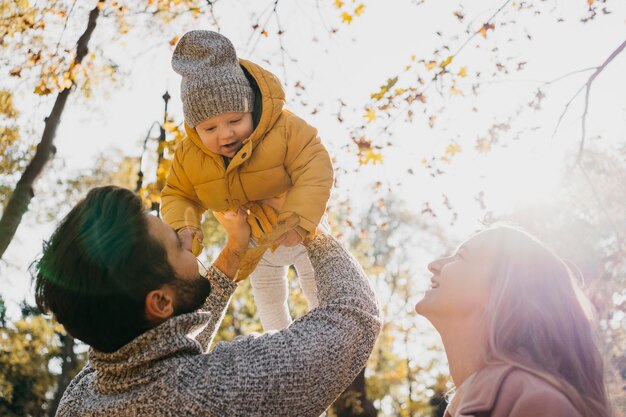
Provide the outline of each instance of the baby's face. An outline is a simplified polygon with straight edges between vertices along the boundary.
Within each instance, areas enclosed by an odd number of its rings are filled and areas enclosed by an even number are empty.
[[[226,113],[214,116],[199,123],[195,128],[204,145],[212,152],[229,158],[233,157],[243,145],[243,141],[251,135],[254,129],[251,112],[243,113]]]

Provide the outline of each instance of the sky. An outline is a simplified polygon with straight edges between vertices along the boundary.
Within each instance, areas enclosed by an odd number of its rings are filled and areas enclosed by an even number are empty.
[[[431,60],[433,50],[447,44],[453,52],[467,39],[466,26],[476,30],[504,2],[483,0],[457,2],[415,1],[364,1],[366,11],[349,25],[342,23],[331,1],[310,2],[304,1],[281,2],[279,8],[286,54],[283,68],[274,19],[270,20],[269,37],[250,36],[250,27],[259,15],[263,22],[273,1],[246,1],[217,2],[214,10],[220,21],[220,31],[232,40],[240,57],[261,63],[281,78],[287,89],[288,107],[315,127],[339,165],[349,172],[341,176],[333,198],[351,200],[356,211],[365,211],[378,196],[371,191],[376,180],[420,216],[424,202],[430,200],[451,240],[458,240],[480,227],[480,220],[484,213],[475,199],[479,190],[484,190],[486,204],[498,213],[551,196],[559,185],[559,176],[579,144],[582,97],[573,102],[554,138],[551,133],[566,103],[591,73],[574,74],[543,88],[546,95],[539,113],[525,110],[490,153],[480,154],[473,148],[477,138],[483,136],[492,123],[504,121],[518,108],[531,100],[535,90],[547,81],[602,63],[626,36],[626,3],[610,0],[605,4],[613,13],[599,16],[595,20],[583,25],[587,0],[552,1],[540,17],[528,12],[515,14],[510,3],[504,15],[517,20],[488,33],[486,40],[477,35],[456,57],[450,67],[453,72],[465,66],[471,74],[482,72],[481,94],[473,98],[469,79],[458,84],[467,93],[461,97],[439,96],[435,85],[427,92],[429,109],[444,108],[432,130],[418,106],[412,123],[396,122],[389,140],[379,132],[385,118],[378,119],[366,132],[377,144],[390,140],[394,145],[382,150],[384,164],[359,167],[354,151],[346,151],[350,127],[363,123],[364,106],[370,102],[370,94],[391,77],[400,74],[399,85],[411,78],[402,72],[414,54],[418,59]],[[71,96],[56,137],[57,159],[64,161],[61,176],[89,170],[98,154],[116,147],[127,155],[139,156],[143,139],[152,122],[162,119],[163,105],[161,98],[166,89],[172,95],[169,111],[177,121],[182,119],[178,77],[169,66],[173,48],[164,40],[194,28],[212,29],[210,16],[204,16],[149,33],[107,46],[116,29],[112,26],[97,27],[92,40],[119,64],[123,73],[118,84],[102,83],[90,101]],[[609,149],[625,144],[626,53],[617,57],[593,83],[589,115],[589,143]],[[0,264],[0,280],[11,314],[16,314],[18,301],[32,298],[27,267],[40,251],[41,241],[49,236],[56,222],[41,222],[34,212],[27,214],[5,256],[9,264]],[[30,89],[24,86],[15,89],[17,105],[23,112],[23,119],[40,135],[51,101],[32,96]],[[525,62],[524,71],[490,77],[494,56],[512,57],[512,62]],[[66,43],[72,44],[90,7],[78,11],[63,35]],[[427,261],[441,253],[422,253],[416,261],[419,285],[425,286]],[[420,161],[434,156],[445,173],[433,179]],[[439,159],[451,143],[459,144],[461,151],[448,163]],[[451,226],[452,214],[442,204],[445,193],[459,217]],[[336,117],[340,98],[346,103],[341,124]],[[307,87],[296,97],[295,82],[300,81]],[[462,10],[466,19],[460,24],[452,12]],[[354,8],[358,3],[347,1],[345,8]],[[328,31],[332,26],[340,29],[332,36]],[[519,139],[512,138],[517,130],[523,130]],[[322,102],[316,115],[310,112]]]

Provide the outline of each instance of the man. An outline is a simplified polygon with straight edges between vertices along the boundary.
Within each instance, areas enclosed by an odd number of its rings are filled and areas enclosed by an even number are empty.
[[[43,255],[36,265],[36,301],[42,311],[50,310],[72,335],[90,345],[89,362],[69,385],[59,406],[57,416],[319,416],[350,383],[365,364],[381,327],[377,302],[364,273],[354,258],[330,236],[320,235],[305,243],[316,274],[320,306],[284,330],[276,333],[240,338],[230,343],[219,342],[210,353],[208,347],[237,284],[233,281],[241,256],[248,244],[250,232],[244,211],[218,217],[228,233],[227,245],[204,277],[199,275],[197,261],[191,252],[184,250],[176,233],[159,219],[144,212],[140,199],[129,190],[110,186],[93,189],[63,220],[44,247]]]

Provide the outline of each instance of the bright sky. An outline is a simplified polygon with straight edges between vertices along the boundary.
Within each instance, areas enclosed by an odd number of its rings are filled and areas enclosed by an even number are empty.
[[[477,37],[449,65],[454,72],[464,65],[470,72],[483,71],[480,98],[469,95],[470,85],[459,84],[467,96],[440,99],[435,88],[428,90],[429,108],[446,107],[431,130],[418,104],[413,124],[398,122],[394,125],[393,146],[383,151],[384,165],[362,167],[358,172],[342,176],[335,197],[352,199],[354,207],[366,210],[373,199],[372,182],[380,180],[419,214],[424,201],[430,201],[445,226],[450,220],[450,213],[444,208],[442,194],[446,194],[459,215],[457,224],[447,229],[454,241],[476,229],[483,214],[475,200],[478,190],[484,190],[486,204],[498,213],[551,195],[566,157],[577,147],[580,136],[579,117],[582,110],[582,96],[574,102],[553,141],[550,137],[562,108],[590,73],[575,74],[543,90],[547,95],[541,112],[526,111],[493,151],[483,156],[473,149],[477,137],[483,136],[493,122],[505,121],[519,105],[527,103],[541,82],[555,79],[570,72],[601,64],[624,39],[626,20],[626,3],[608,0],[607,6],[612,12],[584,25],[579,22],[588,4],[585,0],[554,2],[557,10],[543,16],[521,13],[515,25],[499,26],[484,39]],[[418,6],[416,1],[365,1],[365,12],[348,26],[339,22],[338,13],[327,0],[318,11],[312,1],[281,2],[279,11],[285,31],[284,40],[289,57],[284,72],[275,36],[249,39],[251,11],[261,11],[274,1],[219,1],[216,6],[222,33],[231,38],[241,56],[262,63],[286,83],[290,108],[319,129],[320,135],[340,164],[350,171],[358,165],[355,157],[341,148],[350,142],[346,128],[362,122],[363,108],[372,93],[390,77],[401,74],[413,55],[430,60],[434,49],[446,43],[454,51],[467,39],[464,29],[471,20],[476,30],[503,2],[483,0],[461,2],[466,19],[461,25],[451,12],[461,9],[448,2],[427,1]],[[96,154],[115,146],[128,155],[139,155],[143,138],[153,121],[162,119],[162,95],[167,88],[172,96],[170,112],[180,121],[179,78],[170,68],[171,46],[144,38],[110,50],[126,73],[123,88],[105,86],[89,104],[71,97],[56,138],[57,156],[64,160],[67,173],[91,168]],[[589,117],[589,138],[598,137],[597,145],[611,147],[624,142],[626,129],[625,82],[626,52],[614,60],[593,84]],[[10,314],[16,314],[17,302],[30,295],[27,266],[38,254],[42,239],[49,237],[55,223],[41,223],[29,213],[4,257],[10,265],[0,264],[0,283],[9,302]],[[26,114],[41,135],[42,121],[52,105],[33,103],[30,91],[16,91],[19,108],[36,108]],[[452,140],[462,148],[449,163],[437,162],[447,174],[432,179],[420,162],[423,158],[440,157]],[[514,56],[513,62],[527,62],[524,71],[490,78],[494,46],[499,48],[498,57]],[[113,28],[97,27],[93,40],[94,44],[106,45]],[[177,35],[189,29],[210,28],[208,16],[172,32]],[[335,120],[339,97],[347,104],[344,125]],[[440,253],[431,253],[417,259],[416,272],[423,273],[430,258]],[[301,80],[307,88],[300,97],[295,97],[293,85]],[[534,40],[506,42],[508,38],[522,39],[527,31]],[[532,126],[514,141],[511,132]],[[341,29],[330,37],[323,24]],[[326,103],[315,116],[309,113],[320,102]],[[376,139],[376,128],[367,133]],[[75,22],[84,22],[84,16],[78,16]],[[554,22],[563,16],[565,23]],[[271,64],[261,62],[269,57]]]

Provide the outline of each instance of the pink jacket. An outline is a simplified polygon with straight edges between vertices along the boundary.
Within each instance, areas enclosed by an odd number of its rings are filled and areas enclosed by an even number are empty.
[[[465,391],[458,407],[460,417],[582,417],[563,393],[546,381],[530,373],[510,365],[489,365],[479,371]],[[447,413],[445,417],[451,417]]]

